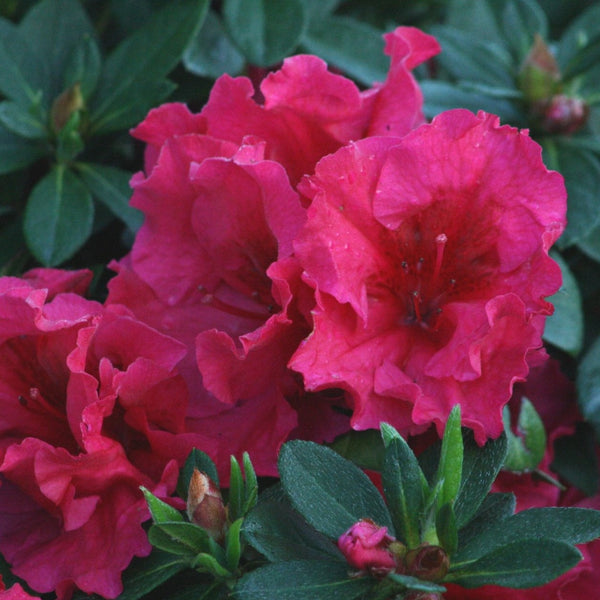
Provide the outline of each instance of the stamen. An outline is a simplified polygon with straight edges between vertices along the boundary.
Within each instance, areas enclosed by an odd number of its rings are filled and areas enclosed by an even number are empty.
[[[417,322],[421,322],[422,318],[421,316],[420,305],[420,293],[416,290],[411,293],[411,294],[413,305],[413,307],[415,315]]]
[[[434,269],[432,277],[432,284],[436,284],[441,271],[442,266],[445,247],[448,240],[447,236],[443,232],[435,238],[436,246],[436,256]]]

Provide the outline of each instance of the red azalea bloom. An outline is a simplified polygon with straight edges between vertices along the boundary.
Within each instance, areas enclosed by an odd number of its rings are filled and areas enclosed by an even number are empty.
[[[560,288],[560,269],[548,256],[548,250],[565,226],[566,194],[561,176],[544,168],[539,147],[526,133],[498,123],[497,117],[457,109],[440,115],[429,125],[423,125],[401,139],[373,138],[359,141],[322,160],[302,188],[312,201],[307,224],[295,244],[296,253],[306,273],[305,280],[316,288],[317,300],[313,332],[293,357],[289,365],[303,374],[308,390],[338,385],[351,393],[354,403],[353,426],[358,429],[377,427],[384,420],[406,433],[416,433],[433,422],[440,432],[453,405],[461,404],[464,425],[473,429],[479,444],[502,433],[502,408],[509,400],[514,382],[524,380],[529,370],[528,361],[540,349],[544,317],[552,312],[552,306],[543,299]]]
[[[138,486],[144,485],[163,497],[173,491],[177,477],[174,441],[182,430],[187,389],[173,368],[186,350],[181,344],[132,319],[130,315],[113,307],[109,309],[66,290],[80,289],[92,276],[87,272],[69,273],[38,269],[21,279],[0,277],[0,550],[16,574],[41,593],[55,591],[60,599],[69,598],[75,587],[113,599],[122,591],[121,574],[133,557],[147,555],[151,548],[141,524],[150,517]],[[194,444],[188,443],[178,457],[182,460]]]
[[[7,590],[5,585],[0,575],[0,600],[39,600],[39,597],[30,595],[24,591],[21,585],[17,583],[12,586]]]

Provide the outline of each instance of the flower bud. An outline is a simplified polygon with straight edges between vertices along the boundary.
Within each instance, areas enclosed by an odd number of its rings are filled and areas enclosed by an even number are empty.
[[[225,535],[227,520],[227,514],[219,488],[215,484],[207,475],[195,468],[191,478],[188,491],[187,506],[187,513],[190,521],[201,527],[213,538],[218,541],[222,541]]]
[[[441,547],[427,544],[423,544],[407,553],[405,557],[406,573],[420,579],[431,581],[439,581],[447,574],[449,567],[449,559],[445,551]]]
[[[51,121],[54,132],[57,133],[61,131],[73,113],[84,108],[85,104],[81,92],[79,83],[75,83],[73,86],[68,88],[59,95],[54,101],[51,110]]]
[[[391,536],[387,534],[387,528],[379,526],[371,520],[365,519],[356,523],[338,539],[338,546],[350,565],[362,571],[366,571],[377,577],[382,577],[396,568],[397,564],[395,556],[390,546],[397,541]]]
[[[549,133],[560,134],[571,134],[583,127],[587,122],[589,115],[589,106],[580,98],[561,95],[556,95],[543,105],[541,112],[541,127]]]
[[[548,99],[555,93],[561,77],[557,62],[547,45],[538,33],[536,34],[534,44],[522,65],[518,75],[519,86],[526,100],[533,102],[543,101]]]

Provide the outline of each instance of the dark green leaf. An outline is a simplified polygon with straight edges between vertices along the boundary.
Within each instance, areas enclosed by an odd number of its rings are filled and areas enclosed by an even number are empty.
[[[458,543],[458,534],[455,514],[451,504],[447,503],[442,506],[437,513],[436,518],[436,531],[440,544],[449,556],[453,555],[456,552]]]
[[[303,6],[309,23],[315,22],[327,17],[334,12],[337,7],[342,4],[343,0],[303,0]]]
[[[231,577],[232,575],[212,554],[202,553],[195,557],[193,565],[196,569],[212,574],[215,578],[227,579]]]
[[[397,583],[402,585],[404,589],[424,592],[439,593],[446,591],[446,588],[440,585],[411,576],[394,573],[390,573],[387,578]]]
[[[533,0],[509,0],[505,6],[502,15],[502,24],[505,37],[509,42],[514,51],[515,55],[520,60],[524,59],[533,45],[535,34],[539,34],[543,39],[547,39],[548,35],[548,25],[546,16],[542,8]]]
[[[380,494],[363,471],[328,448],[309,442],[294,440],[282,446],[279,457],[279,470],[283,487],[295,508],[319,531],[335,540],[360,519],[370,518],[378,524],[386,527],[393,536],[394,530],[390,515]]]
[[[425,477],[421,470],[414,454],[405,441],[399,436],[390,440],[386,449],[382,474],[383,489],[396,531],[398,538],[402,540],[410,547],[416,547],[420,542],[420,519],[424,509],[425,499],[424,488],[426,484]]]
[[[210,10],[202,26],[192,39],[183,56],[183,62],[187,70],[199,76],[217,78],[225,72],[233,76],[241,72],[245,63],[244,57],[225,33],[223,26],[219,17],[215,12]]]
[[[144,114],[157,100],[161,100],[173,88],[162,80],[178,63],[190,39],[202,22],[208,8],[208,0],[182,0],[171,3],[162,10],[154,13],[150,20],[122,42],[105,61],[98,87],[98,91],[93,100],[91,111],[92,130],[96,133],[104,133],[129,126],[140,113]]]
[[[458,537],[458,547],[461,548],[471,543],[479,534],[493,523],[498,522],[511,516],[515,512],[516,500],[514,494],[510,493],[491,493],[483,501],[477,512],[459,532]]]
[[[590,231],[584,238],[580,239],[577,243],[578,248],[588,256],[594,260],[600,263],[600,225]]]
[[[64,73],[68,62],[74,50],[84,38],[94,35],[94,29],[83,8],[81,2],[74,0],[41,0],[26,15],[20,25],[20,32],[24,39],[35,41],[32,46],[37,55],[39,61],[46,65],[49,75],[48,82],[44,90],[46,102],[52,102],[64,89]]]
[[[523,397],[521,403],[517,426],[517,430],[521,435],[513,434],[511,427],[510,410],[506,405],[503,412],[505,428],[508,444],[508,452],[504,464],[504,469],[515,472],[523,472],[535,470],[543,459],[546,449],[546,435],[543,422],[532,404],[527,398]]]
[[[321,57],[332,65],[340,69],[353,78],[365,85],[371,85],[375,82],[381,82],[386,79],[389,67],[389,58],[383,52],[384,47],[383,32],[378,30],[366,23],[348,17],[334,16],[326,17],[312,21],[302,40],[302,47],[307,51]],[[355,43],[360,38],[360,44]]]
[[[306,18],[300,0],[225,0],[223,6],[223,17],[225,25],[230,35],[247,60],[252,64],[266,67],[278,63],[296,48],[304,31]]]
[[[558,242],[559,246],[563,248],[569,247],[590,234],[592,230],[600,224],[600,213],[597,202],[598,181],[600,180],[600,163],[592,153],[578,148],[549,140],[544,140],[542,144],[544,151],[544,159],[549,168],[559,171],[564,177],[568,194],[567,215],[567,227]]]
[[[563,478],[589,496],[595,495],[599,488],[599,467],[593,430],[588,423],[578,423],[575,433],[570,436],[564,436],[557,439],[554,444],[554,459],[551,465],[551,469],[556,472]]]
[[[325,560],[339,559],[344,563],[344,559],[334,543],[328,538],[313,529],[291,506],[289,500],[282,491],[270,490],[267,498],[263,492],[256,507],[252,510],[244,521],[243,532],[245,537],[251,545],[265,556],[271,562],[306,559]]]
[[[91,233],[94,213],[92,199],[85,185],[70,171],[60,164],[53,168],[34,188],[28,200],[24,216],[24,234],[29,248],[36,258],[44,265],[51,266],[59,264],[71,257],[85,242]]]
[[[484,529],[480,531],[479,535],[467,543],[461,545],[454,559],[454,564],[472,561],[490,553],[500,547],[527,539],[537,539],[546,538],[570,544],[584,543],[600,536],[600,511],[573,507],[534,508],[522,511],[502,520],[491,523]]]
[[[348,577],[348,565],[338,562],[316,561],[310,561],[306,560],[275,563],[248,573],[240,580],[231,597],[241,600],[352,600],[360,597],[364,594],[374,585],[375,581],[369,577],[353,578]]]
[[[460,29],[466,36],[477,38],[500,45],[505,45],[506,41],[500,30],[498,22],[493,10],[488,1],[468,0],[450,0],[447,7],[445,23],[450,26],[456,29]],[[468,14],[468,18],[464,17]]]
[[[39,115],[36,115],[33,107],[27,110],[17,103],[10,101],[5,101],[0,103],[0,123],[9,130],[24,138],[33,139],[45,138],[48,134],[45,123],[41,120]]]
[[[381,470],[383,462],[384,450],[380,433],[376,430],[366,430],[362,431],[351,431],[338,437],[330,446],[334,450],[347,459],[364,469]]]
[[[141,488],[151,513],[154,523],[158,524],[174,522],[183,522],[184,519],[181,513],[176,509],[153,495],[150,491],[143,487]]]
[[[565,79],[571,79],[580,75],[597,66],[600,59],[600,32],[591,39],[572,57],[567,65],[563,74]]]
[[[23,168],[34,162],[43,156],[46,152],[42,144],[31,141],[18,136],[1,126],[0,127],[0,175]]]
[[[449,415],[445,427],[442,443],[438,468],[436,478],[437,482],[441,482],[441,487],[437,502],[438,508],[448,503],[453,505],[458,494],[461,484],[463,460],[463,440],[461,428],[461,414],[460,405],[455,405]]]
[[[81,112],[75,111],[70,116],[66,123],[59,132],[57,137],[56,154],[57,160],[61,163],[69,163],[79,154],[83,151],[84,147],[83,139],[80,133]]]
[[[480,110],[499,115],[504,122],[509,122],[514,125],[525,123],[526,119],[516,108],[513,103],[506,100],[495,98],[483,93],[464,88],[461,84],[451,84],[443,81],[425,80],[420,83],[424,96],[424,111],[427,118],[432,118],[443,111],[456,108],[464,108],[476,112]]]
[[[455,583],[467,588],[472,588],[490,584],[516,588],[525,588],[539,586],[557,577],[577,564],[581,558],[581,553],[575,548],[566,543],[555,540],[542,538],[538,539],[526,539],[504,545],[476,561],[448,574],[444,581]]]
[[[598,338],[586,354],[579,366],[577,377],[577,384],[578,400],[579,406],[583,415],[590,424],[594,427],[597,439],[600,439],[600,338]]]
[[[188,566],[198,553],[192,551],[187,544],[183,544],[178,540],[171,536],[159,526],[153,524],[149,529],[148,534],[148,538],[153,547],[162,551],[178,556],[182,560],[187,561]],[[182,525],[186,525],[188,523],[181,523]]]
[[[67,89],[79,83],[81,94],[87,102],[96,88],[100,74],[102,65],[100,50],[96,41],[91,35],[85,35],[73,50],[66,65],[64,73],[64,88]]]
[[[446,71],[459,80],[466,80],[488,85],[494,87],[504,87],[509,88],[514,86],[514,78],[512,72],[512,60],[509,54],[500,46],[488,44],[483,40],[465,36],[461,30],[445,26],[432,28],[432,30],[443,50],[437,59]]]
[[[137,209],[129,205],[129,200],[131,196],[131,190],[129,183],[132,174],[115,167],[90,163],[76,163],[76,167],[82,179],[95,198],[102,203],[117,217],[127,224],[132,231],[137,232],[143,221],[143,213]]]
[[[552,344],[558,348],[574,356],[578,354],[581,350],[583,342],[584,318],[581,297],[576,279],[569,269],[567,264],[557,252],[550,254],[561,268],[563,278],[562,285],[559,291],[547,300],[553,303],[555,309],[554,314],[547,318],[544,333],[544,340]]]
[[[195,447],[188,456],[181,470],[177,486],[177,492],[180,497],[185,499],[187,498],[189,485],[193,472],[195,468],[204,473],[219,487],[219,479],[217,470],[215,465],[211,458],[205,453]]]
[[[507,449],[506,438],[503,434],[495,440],[488,440],[484,447],[479,447],[474,440],[471,432],[464,435],[464,450],[461,486],[454,507],[459,529],[466,524],[477,511],[490,489],[504,461]]]
[[[123,591],[119,596],[119,600],[138,600],[169,579],[179,572],[186,568],[186,563],[170,554],[155,550],[149,556],[144,558],[134,558],[130,566],[123,574]]]
[[[0,18],[0,77],[0,92],[26,109],[39,103],[47,86],[48,76],[45,63],[40,61],[32,49],[32,42],[34,38],[25,38],[16,27],[4,19]],[[51,98],[44,98],[45,104],[49,106]]]

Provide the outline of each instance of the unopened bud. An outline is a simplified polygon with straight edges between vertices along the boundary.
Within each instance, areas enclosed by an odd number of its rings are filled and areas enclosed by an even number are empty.
[[[441,547],[434,545],[424,544],[406,553],[405,557],[406,573],[423,580],[432,581],[438,581],[444,578],[448,571],[449,567],[449,558],[445,551]]]
[[[547,133],[562,134],[571,134],[582,128],[586,123],[588,119],[590,110],[588,105],[580,98],[562,95],[558,95],[553,97],[538,110],[541,114],[541,126]]]
[[[546,100],[556,93],[558,84],[560,83],[561,77],[557,61],[547,45],[539,34],[536,34],[533,46],[524,61],[518,75],[519,86],[523,93],[525,99],[531,102],[536,102]]]
[[[201,472],[195,468],[189,484],[187,503],[187,513],[190,521],[201,527],[213,538],[218,541],[222,541],[225,535],[227,520],[227,514],[219,488],[215,484],[205,473]]]
[[[52,127],[55,133],[60,132],[68,121],[73,113],[84,108],[85,104],[81,92],[79,83],[77,83],[63,91],[54,101],[51,110],[51,119]]]
[[[386,527],[381,527],[369,519],[363,519],[355,524],[338,539],[338,547],[350,565],[363,572],[367,572],[376,577],[383,577],[388,573],[394,571],[397,565],[397,560],[392,550],[392,545],[397,542],[392,536],[388,535]]]

